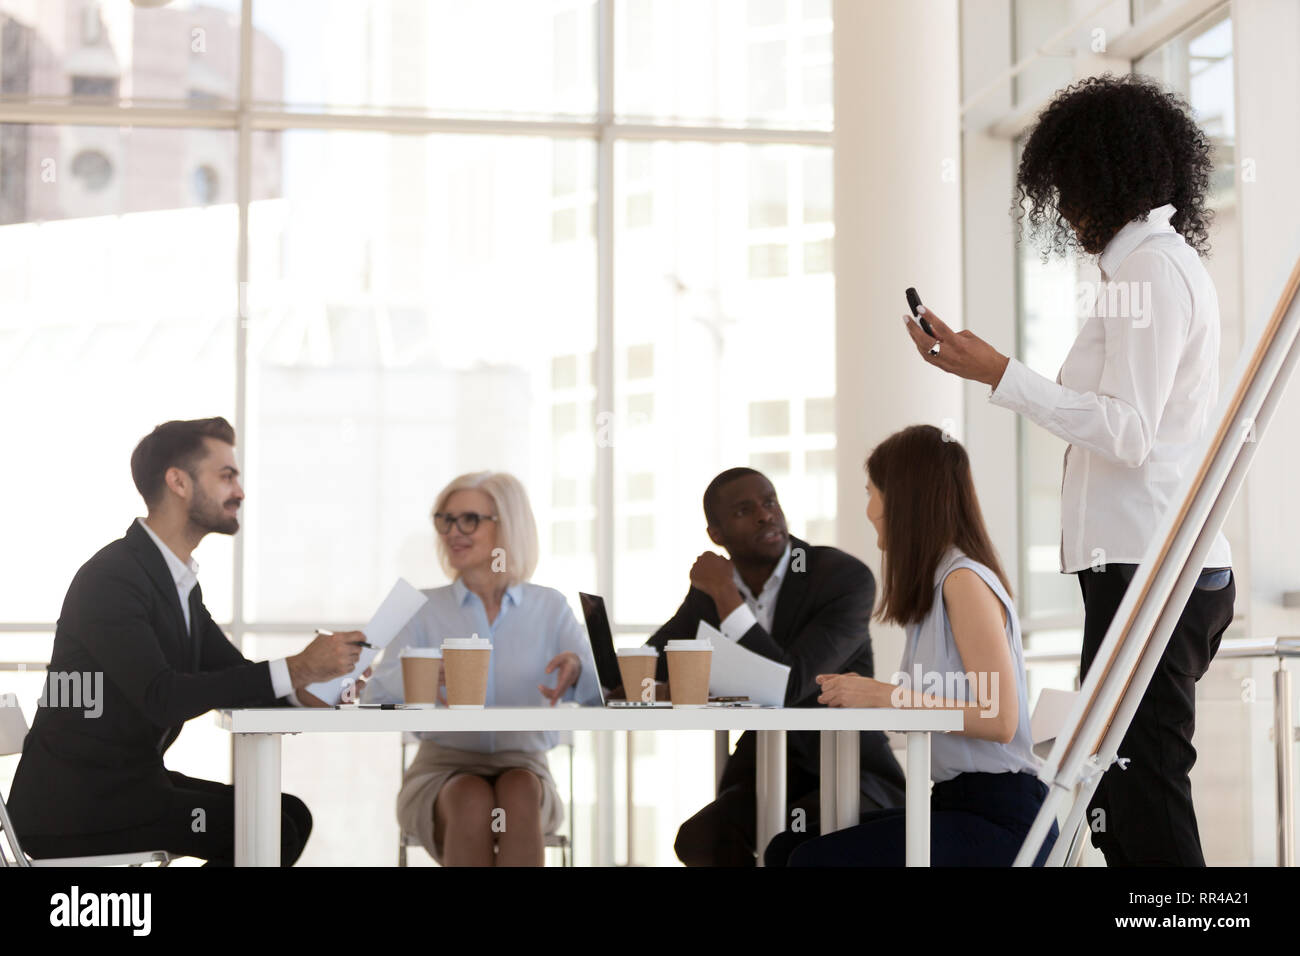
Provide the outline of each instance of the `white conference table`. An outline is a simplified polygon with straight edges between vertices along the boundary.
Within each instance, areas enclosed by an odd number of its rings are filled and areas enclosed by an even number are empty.
[[[859,731],[903,731],[906,735],[906,865],[928,867],[930,854],[930,733],[961,730],[962,716],[958,711],[879,708],[743,708],[727,707],[650,709],[560,706],[554,707],[494,707],[476,711],[447,709],[385,710],[347,706],[331,709],[290,707],[218,710],[217,724],[234,735],[235,842],[236,866],[279,866],[281,791],[281,736],[304,733],[392,733],[428,731],[635,731],[680,730],[757,732],[757,831],[759,852],[771,838],[786,829],[786,731],[820,731],[820,814],[826,832],[857,824],[859,812]]]

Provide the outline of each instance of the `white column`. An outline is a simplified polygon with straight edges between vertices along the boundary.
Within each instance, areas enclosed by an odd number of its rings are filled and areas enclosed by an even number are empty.
[[[874,3],[835,0],[835,245],[836,291],[837,539],[839,546],[866,561],[879,578],[880,563],[874,535],[866,519],[863,462],[870,448],[894,431],[920,421],[960,432],[964,405],[959,381],[924,364],[901,325],[906,309],[904,288],[915,285],[924,302],[952,327],[962,328],[962,279],[958,45],[958,12],[955,0]],[[901,656],[902,629],[872,626],[877,676],[889,677]]]

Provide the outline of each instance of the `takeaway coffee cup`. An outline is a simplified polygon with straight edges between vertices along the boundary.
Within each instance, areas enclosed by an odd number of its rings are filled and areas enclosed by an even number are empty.
[[[403,682],[404,700],[408,706],[433,707],[436,703],[442,653],[438,648],[404,647],[400,653]]]
[[[674,707],[707,707],[712,651],[711,641],[706,640],[688,640],[669,640],[665,647],[669,677],[670,691]]]
[[[443,643],[442,650],[448,706],[453,709],[483,709],[485,702],[492,643],[475,635],[469,638],[446,639]]]
[[[655,675],[659,652],[654,647],[640,646],[621,649],[617,652],[619,666],[622,678],[625,697],[628,701],[641,701],[651,702],[655,701]]]

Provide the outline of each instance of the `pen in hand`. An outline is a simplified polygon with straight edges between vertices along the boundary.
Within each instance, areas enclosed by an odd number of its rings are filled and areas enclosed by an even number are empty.
[[[349,642],[355,646],[358,646],[366,648],[374,649],[376,646],[364,641],[358,642]],[[317,628],[314,633],[318,636],[332,636],[334,632]]]

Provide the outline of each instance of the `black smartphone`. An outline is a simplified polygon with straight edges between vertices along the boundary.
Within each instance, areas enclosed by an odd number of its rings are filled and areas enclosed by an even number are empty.
[[[922,303],[915,288],[908,287],[905,292],[908,304],[912,314],[917,320],[924,332],[932,338],[936,338],[932,328],[924,317],[919,315],[918,310]]]

